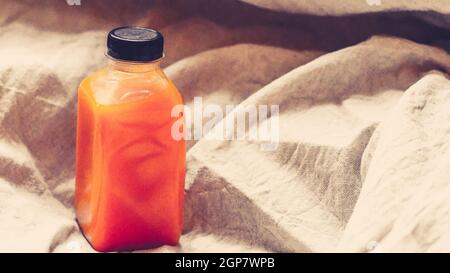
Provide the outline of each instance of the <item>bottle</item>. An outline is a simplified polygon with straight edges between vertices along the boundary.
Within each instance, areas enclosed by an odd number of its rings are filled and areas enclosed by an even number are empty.
[[[182,105],[182,98],[175,86],[166,76],[160,67],[160,61],[163,56],[163,36],[157,30],[135,27],[121,27],[111,31],[107,38],[107,55],[111,60],[108,66],[94,73],[83,80],[78,89],[75,208],[78,222],[83,233],[95,250],[102,251],[114,251],[139,249],[153,247],[165,244],[177,245],[182,227],[185,166],[185,143],[183,138],[174,138],[171,129],[175,123],[184,123],[182,110],[176,117],[171,114],[173,107]],[[185,130],[180,125],[180,131]]]

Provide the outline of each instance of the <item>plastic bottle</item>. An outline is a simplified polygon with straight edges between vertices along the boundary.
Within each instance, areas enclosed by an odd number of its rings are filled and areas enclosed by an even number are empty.
[[[76,164],[76,186],[75,203],[77,220],[85,236],[93,247],[99,251],[113,251],[138,249],[158,246],[164,244],[177,245],[182,227],[185,166],[185,140],[172,137],[171,129],[174,123],[183,119],[182,113],[178,116],[172,118],[171,111],[174,106],[182,104],[182,98],[175,86],[165,75],[160,66],[160,61],[163,56],[163,36],[156,30],[134,27],[123,27],[112,30],[108,35],[108,48],[107,55],[111,60],[109,65],[84,79],[78,89],[78,100]]]

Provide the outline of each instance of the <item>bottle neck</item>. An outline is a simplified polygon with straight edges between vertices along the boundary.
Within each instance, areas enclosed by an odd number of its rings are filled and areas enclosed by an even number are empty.
[[[112,69],[125,72],[136,73],[143,73],[152,71],[161,69],[160,68],[160,60],[155,60],[157,61],[143,63],[131,62],[116,60],[111,60],[109,64],[109,65]]]

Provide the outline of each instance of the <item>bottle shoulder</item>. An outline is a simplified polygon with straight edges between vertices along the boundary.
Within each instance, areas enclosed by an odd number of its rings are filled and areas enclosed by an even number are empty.
[[[117,70],[110,67],[105,67],[96,71],[84,79],[79,87],[85,92],[88,92],[97,104],[103,104],[107,105],[112,104],[116,104],[145,99],[149,97],[164,93],[169,94],[173,93],[177,96],[180,96],[175,86],[164,73],[162,69],[153,69],[149,71],[141,72],[132,72]]]

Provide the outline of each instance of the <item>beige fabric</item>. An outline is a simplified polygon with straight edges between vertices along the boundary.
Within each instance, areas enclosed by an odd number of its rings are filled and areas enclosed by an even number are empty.
[[[336,15],[362,13],[371,12],[407,10],[408,11],[434,11],[445,14],[446,13],[450,13],[450,7],[447,1],[440,1],[426,0],[420,1],[398,0],[370,0],[336,1],[329,1],[325,0],[311,1],[281,0],[277,0],[273,1],[269,0],[243,0],[246,2],[259,6],[271,9],[281,10],[300,13],[303,12],[323,15],[327,15],[331,14]]]
[[[450,67],[448,19],[450,8],[448,1],[382,1],[380,6],[371,6],[363,1],[245,1],[171,1],[167,2],[137,1],[132,5],[123,1],[81,1],[81,6],[68,6],[62,1],[23,1],[3,0],[0,20],[0,251],[31,251],[42,252],[93,251],[79,231],[73,214],[76,88],[83,77],[107,63],[104,56],[106,32],[114,26],[137,24],[161,29],[166,38],[165,70],[182,92],[186,103],[190,105],[194,96],[203,96],[205,103],[228,104],[280,104],[280,143],[276,152],[261,151],[259,143],[250,141],[189,141],[187,169],[184,235],[178,247],[163,247],[147,251],[179,252],[288,251],[449,251],[450,205],[447,197],[450,192],[447,173],[450,109]],[[380,11],[403,11],[385,14]]]

